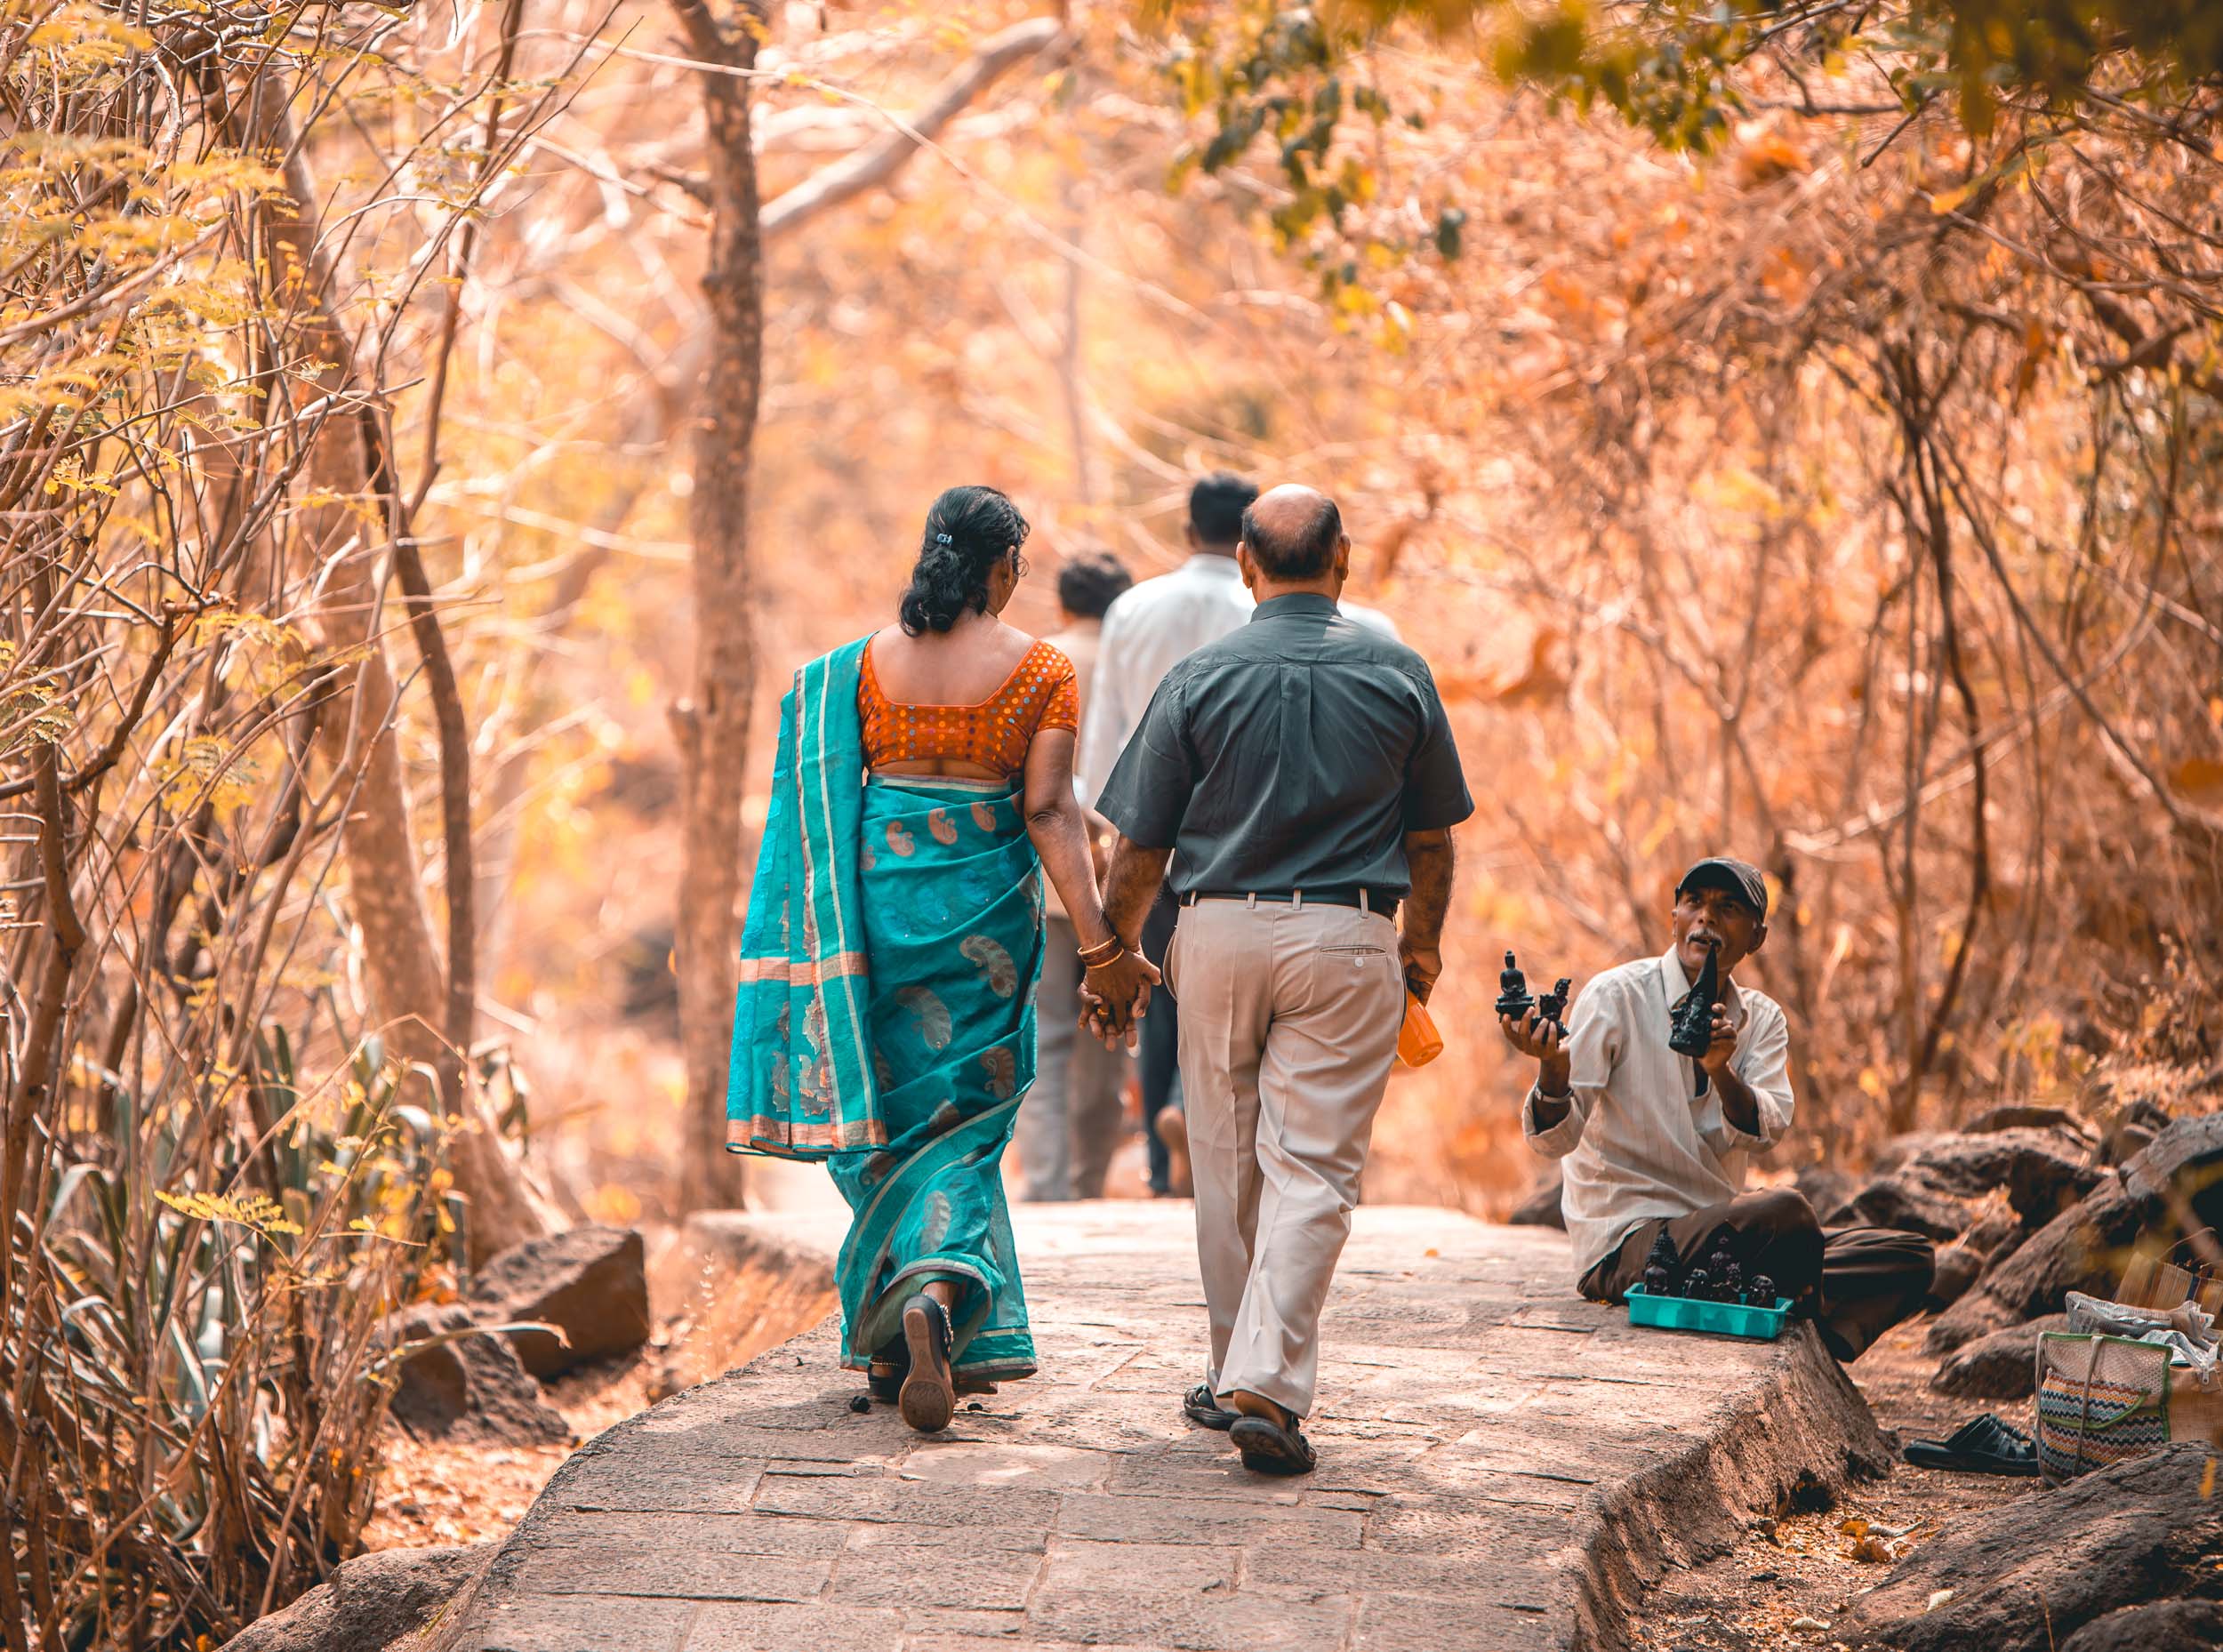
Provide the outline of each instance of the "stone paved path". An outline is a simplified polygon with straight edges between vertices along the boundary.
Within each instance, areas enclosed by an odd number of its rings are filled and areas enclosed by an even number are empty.
[[[1023,1207],[1017,1220],[1043,1375],[978,1401],[938,1438],[914,1436],[888,1407],[852,1414],[859,1380],[832,1367],[833,1327],[824,1325],[724,1378],[675,1397],[590,1442],[552,1481],[476,1590],[452,1611],[449,1645],[470,1652],[958,1651],[961,1648],[1479,1648],[1492,1652],[1618,1645],[1624,1601],[1665,1566],[1715,1552],[1750,1513],[1882,1451],[1865,1407],[1805,1330],[1774,1346],[1644,1332],[1571,1295],[1564,1237],[1423,1209],[1362,1209],[1326,1316],[1316,1474],[1293,1482],[1247,1474],[1219,1436],[1187,1425],[1176,1401],[1200,1370],[1204,1325],[1187,1205]]]

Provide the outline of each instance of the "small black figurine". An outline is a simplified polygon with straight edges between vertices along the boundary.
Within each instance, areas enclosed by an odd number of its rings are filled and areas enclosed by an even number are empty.
[[[1649,1248],[1646,1260],[1645,1279],[1648,1294],[1657,1296],[1673,1295],[1675,1278],[1681,1267],[1680,1256],[1673,1240],[1664,1226]],[[1655,1274],[1660,1277],[1657,1286],[1652,1280]]]
[[[1751,1291],[1755,1305],[1773,1309],[1778,1301],[1775,1282],[1770,1275],[1756,1275],[1751,1282]]]
[[[1711,1300],[1712,1285],[1707,1271],[1702,1268],[1690,1272],[1683,1283],[1681,1295],[1689,1300],[1701,1301]]]
[[[1704,1058],[1712,1046],[1713,1006],[1719,997],[1718,945],[1709,944],[1706,961],[1691,990],[1671,1008],[1670,1049],[1694,1061]]]
[[[1726,1301],[1735,1302],[1742,1300],[1745,1288],[1742,1268],[1732,1260],[1728,1265],[1722,1276]]]
[[[1497,1013],[1502,1017],[1509,1016],[1517,1022],[1522,1021],[1537,1003],[1529,991],[1523,973],[1517,967],[1513,951],[1508,950],[1505,954],[1505,966],[1501,974],[1501,992],[1496,1005]]]
[[[1537,999],[1536,1007],[1540,1020],[1539,1031],[1545,1026],[1555,1027],[1563,1040],[1569,1035],[1563,1018],[1572,982],[1570,978],[1560,978],[1553,990]]]

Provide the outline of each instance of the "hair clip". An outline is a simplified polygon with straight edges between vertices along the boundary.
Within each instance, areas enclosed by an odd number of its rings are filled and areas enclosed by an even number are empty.
[[[953,536],[947,533],[937,533],[935,536],[935,542],[942,545],[949,545],[953,544]]]

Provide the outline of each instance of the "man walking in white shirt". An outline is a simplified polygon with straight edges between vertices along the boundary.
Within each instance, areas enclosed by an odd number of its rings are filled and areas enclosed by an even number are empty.
[[[1934,1248],[1922,1235],[1868,1226],[1824,1231],[1809,1201],[1793,1188],[1743,1191],[1751,1157],[1775,1145],[1793,1120],[1786,1016],[1771,998],[1732,978],[1738,965],[1765,944],[1768,897],[1763,875],[1743,861],[1714,857],[1696,863],[1678,884],[1671,919],[1673,942],[1664,956],[1620,965],[1589,982],[1568,1014],[1566,1041],[1532,1009],[1522,1020],[1500,1017],[1505,1039],[1540,1064],[1521,1113],[1524,1134],[1536,1151],[1563,1162],[1562,1205],[1582,1295],[1616,1303],[1642,1278],[1648,1253],[1664,1232],[1686,1266],[1722,1239],[1747,1278],[1764,1275],[1817,1322],[1826,1347],[1847,1362],[1922,1305],[1934,1274]],[[1672,1012],[1701,972],[1712,950],[1721,982],[1708,1053],[1694,1060],[1669,1048]]]
[[[1083,801],[1092,808],[1168,669],[1197,649],[1240,630],[1256,605],[1236,562],[1243,514],[1260,492],[1248,479],[1221,471],[1199,480],[1191,490],[1185,536],[1192,554],[1179,569],[1134,585],[1113,603],[1104,617],[1075,767],[1076,786]],[[1167,1112],[1178,1070],[1177,1012],[1169,996],[1160,995],[1141,1023],[1139,1056],[1151,1191],[1161,1195],[1189,1191],[1185,1120],[1178,1110]],[[1167,884],[1145,919],[1139,942],[1146,957],[1161,963],[1179,911]]]
[[[1126,1047],[1103,1046],[1081,1031],[1076,1021],[1083,1007],[1078,936],[1049,879],[1043,886],[1047,940],[1039,996],[1036,1080],[1018,1117],[1015,1138],[1028,1200],[1098,1199],[1120,1134],[1121,1089],[1132,1062]],[[1062,627],[1045,639],[1071,660],[1083,719],[1089,705],[1104,613],[1134,583],[1120,562],[1098,550],[1072,556],[1063,565],[1056,581]]]

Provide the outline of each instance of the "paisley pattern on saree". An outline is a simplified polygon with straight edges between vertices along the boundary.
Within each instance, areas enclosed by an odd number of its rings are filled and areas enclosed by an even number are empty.
[[[882,827],[903,826],[915,852],[905,858],[882,857],[863,878],[863,910],[874,990],[868,1018],[889,1140],[883,1151],[833,1159],[829,1168],[855,1215],[836,1268],[844,1315],[844,1363],[859,1368],[899,1332],[901,1303],[929,1279],[949,1279],[960,1287],[953,1323],[953,1367],[974,1376],[1017,1376],[1033,1369],[1034,1358],[999,1165],[1035,1064],[1034,989],[1040,967],[1043,934],[1028,891],[1037,863],[1015,799],[1001,792],[992,830],[981,828],[960,782],[877,779],[866,787],[864,841],[879,840]]]

